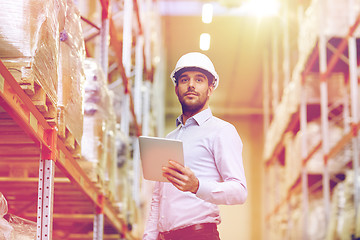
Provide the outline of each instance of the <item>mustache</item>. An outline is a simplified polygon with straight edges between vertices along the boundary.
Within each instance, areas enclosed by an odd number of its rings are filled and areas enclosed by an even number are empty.
[[[198,95],[200,94],[192,90],[188,90],[190,91],[185,92],[185,95],[189,94],[193,94]]]

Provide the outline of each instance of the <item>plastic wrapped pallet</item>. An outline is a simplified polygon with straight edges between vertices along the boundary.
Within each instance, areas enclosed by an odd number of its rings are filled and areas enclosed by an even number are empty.
[[[292,187],[296,180],[299,175],[295,174],[294,173],[294,169],[298,164],[297,156],[294,156],[294,146],[295,148],[294,141],[294,134],[291,132],[287,132],[284,137],[285,155],[285,183],[286,187],[285,192],[288,192],[291,187]]]
[[[327,81],[328,95],[328,100],[329,104],[338,102],[342,102],[344,97],[346,88],[345,87],[345,78],[343,73],[333,73],[328,77]],[[319,104],[320,102],[320,81],[321,83],[320,74],[318,73],[314,73],[312,74],[308,74],[306,77],[305,84],[307,103],[312,103]]]
[[[308,153],[309,153],[320,143],[322,138],[321,131],[321,123],[320,119],[317,119],[307,123],[306,138],[306,145]],[[299,176],[301,173],[302,159],[301,148],[303,134],[300,130],[296,135],[294,140],[293,157],[294,164],[291,174]],[[308,173],[314,174],[318,174],[323,172],[323,161],[321,148],[316,151],[308,161],[306,166]],[[330,122],[329,133],[329,140],[330,148],[334,147],[336,143],[340,140],[344,133],[342,128]],[[344,157],[338,158],[330,158],[328,162],[328,168],[331,173],[337,173],[346,163],[348,158]]]
[[[8,211],[8,207],[7,202],[3,194],[0,191],[0,238],[1,240],[10,239],[13,231],[13,229],[9,223],[4,218]]]
[[[316,145],[320,143],[321,139],[321,125],[320,120],[312,121],[312,122],[308,123],[307,132],[307,145],[308,151],[311,151]],[[323,160],[321,148],[315,152],[309,160],[306,165],[308,173],[318,174],[323,172]],[[334,147],[342,137],[344,133],[342,128],[336,125],[330,123],[329,132],[329,142],[330,148]],[[345,164],[346,158],[334,159],[336,158],[330,158],[328,161],[328,168],[331,173],[337,173]],[[300,141],[297,141],[298,146],[297,147],[297,151],[301,150]]]
[[[304,219],[302,205],[302,195],[300,194],[295,194],[291,196],[291,206],[290,215],[291,229],[289,233],[290,238],[288,239],[302,239],[303,233],[303,227]]]
[[[298,111],[301,97],[301,80],[299,72],[299,68],[294,70],[294,71],[292,80],[284,90],[282,100],[276,109],[274,118],[266,134],[266,138],[264,150],[264,158],[269,160],[276,146],[281,140],[282,133],[284,133],[287,127],[292,120],[293,114]],[[329,76],[328,81],[328,95],[329,103],[336,103],[342,101],[345,93],[344,75],[341,73],[334,73]],[[307,98],[307,103],[320,104],[320,78],[318,74],[307,75],[305,87]]]
[[[343,0],[341,1],[335,0],[312,0],[310,5],[307,9],[301,23],[299,31],[298,46],[301,61],[304,66],[304,61],[308,58],[316,44],[317,38],[321,32],[328,37],[345,37],[347,34],[351,25],[349,15],[354,14],[356,18],[360,8],[360,1]],[[354,36],[359,36],[359,28],[354,32]],[[354,5],[349,5],[351,1]]]
[[[265,138],[264,155],[264,159],[268,160],[272,155],[274,150],[281,140],[282,135],[285,131],[290,122],[293,120],[292,118],[297,110],[300,102],[301,79],[296,75],[297,77],[294,76],[292,80],[284,90],[282,100],[279,104],[275,110],[275,114],[270,126],[266,134]]]
[[[83,161],[80,161],[80,164],[94,182],[98,182],[103,186],[105,178],[105,171],[108,154],[107,152],[108,142],[109,118],[113,112],[113,106],[110,99],[106,80],[101,69],[94,59],[85,59],[84,65],[86,80],[84,84],[84,115],[83,134],[81,144],[81,153]]]
[[[118,129],[117,131],[116,138],[117,160],[117,171],[118,177],[116,194],[116,201],[120,202],[122,203],[120,205],[124,206],[125,204],[125,200],[127,191],[126,188],[129,188],[128,180],[127,179],[128,177],[126,173],[128,172],[128,159],[130,159],[130,145],[128,137],[124,136],[126,135]]]
[[[64,29],[60,29],[60,55],[58,91],[58,121],[59,135],[64,138],[68,137],[68,138],[76,140],[71,145],[80,145],[83,131],[83,86],[85,79],[84,71],[85,49],[81,25],[81,21],[79,11],[71,0],[67,0],[66,5]]]
[[[308,239],[317,240],[322,240],[325,238],[327,229],[326,230],[326,225],[325,212],[322,191],[317,191],[319,192],[310,193],[309,200],[309,213],[307,225],[307,231]]]
[[[269,194],[267,196],[267,203],[268,209],[275,209],[279,203],[287,197],[287,193],[285,173],[285,167],[280,164],[277,161],[276,163],[271,165],[267,170],[268,182],[267,180],[266,186],[266,190]]]
[[[56,117],[56,109],[57,97],[56,93],[58,77],[59,28],[58,15],[61,0],[50,1],[44,0],[22,0],[18,1],[0,1],[0,8],[3,12],[0,16],[0,57],[5,64],[17,80],[22,84],[28,86],[29,93],[33,94],[33,100],[41,112],[51,112],[51,117]],[[46,101],[52,103],[46,105]]]
[[[344,181],[337,184],[334,190],[332,198],[332,210],[330,218],[330,223],[328,231],[326,240],[336,240],[334,239],[345,240],[352,239],[352,236],[355,236],[356,232],[355,217],[354,194],[354,170],[348,170]]]
[[[355,224],[356,222],[355,233],[355,238],[358,239],[360,238],[360,207],[358,204],[357,210]],[[357,179],[358,183],[359,185],[360,183],[360,177],[359,175]],[[358,193],[359,194],[360,194],[359,190]]]
[[[36,223],[19,217],[8,213],[8,209],[7,202],[3,194],[0,191],[0,240],[32,240],[36,238]]]
[[[117,179],[117,154],[116,135],[117,131],[116,130],[116,119],[115,114],[112,107],[109,110],[108,120],[107,143],[107,151],[106,149],[107,155],[106,159],[105,180],[105,188],[107,192],[107,196],[112,200],[115,200],[116,196]],[[113,95],[114,95],[112,91],[109,91],[110,104],[110,106],[113,101]]]

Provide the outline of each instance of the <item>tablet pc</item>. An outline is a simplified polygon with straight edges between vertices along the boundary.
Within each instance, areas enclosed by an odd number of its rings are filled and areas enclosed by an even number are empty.
[[[162,166],[169,166],[168,161],[172,160],[176,161],[184,166],[183,147],[182,141],[178,140],[154,137],[140,136],[139,138],[140,156],[142,165],[143,175],[146,180],[166,182],[168,181],[162,174]]]

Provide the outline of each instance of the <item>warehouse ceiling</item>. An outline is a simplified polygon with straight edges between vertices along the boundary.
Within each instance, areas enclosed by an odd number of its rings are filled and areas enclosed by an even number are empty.
[[[166,0],[160,2],[160,9],[162,17],[164,41],[166,58],[167,78],[172,70],[180,56],[187,52],[194,51],[203,52],[211,58],[220,77],[220,83],[210,100],[210,105],[213,113],[221,117],[239,117],[257,115],[262,115],[262,68],[263,49],[268,45],[269,31],[273,18],[265,18],[250,16],[239,9],[236,11],[232,2],[228,0],[226,4],[219,2],[214,3],[214,14],[212,22],[208,24],[203,23],[201,19],[201,7],[204,2],[198,1],[180,1]],[[169,78],[166,85],[166,103],[165,108],[167,119],[171,119],[180,114],[181,109],[174,92],[174,88]],[[199,47],[199,42],[200,34],[205,32],[211,34],[211,43],[209,51],[201,51]]]

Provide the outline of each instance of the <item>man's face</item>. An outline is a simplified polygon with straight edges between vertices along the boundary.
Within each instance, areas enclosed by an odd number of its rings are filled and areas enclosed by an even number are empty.
[[[179,76],[177,80],[177,84],[175,88],[175,91],[182,106],[183,112],[189,112],[196,113],[202,111],[208,107],[208,100],[212,93],[213,89],[213,85],[209,86],[208,81],[206,75],[200,72],[196,71],[186,71]]]

